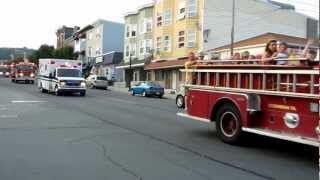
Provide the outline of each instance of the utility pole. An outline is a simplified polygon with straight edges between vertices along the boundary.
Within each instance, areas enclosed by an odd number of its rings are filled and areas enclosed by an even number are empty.
[[[232,19],[231,34],[231,47],[230,45],[231,58],[234,54],[234,41],[235,25],[235,4],[236,6],[235,1],[236,0],[232,0]]]
[[[131,87],[132,75],[132,55],[130,51],[129,60],[129,80],[128,91],[131,91]]]

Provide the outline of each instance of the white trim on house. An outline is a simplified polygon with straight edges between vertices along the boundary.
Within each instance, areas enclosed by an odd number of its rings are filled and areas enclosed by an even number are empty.
[[[142,63],[138,63],[140,64],[135,64],[131,65],[131,68],[132,67],[142,67],[146,64]],[[130,66],[130,65],[124,65],[122,66],[117,66],[116,69],[125,69],[130,67]]]

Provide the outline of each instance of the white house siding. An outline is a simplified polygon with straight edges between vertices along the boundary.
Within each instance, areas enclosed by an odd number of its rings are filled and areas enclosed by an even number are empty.
[[[305,38],[307,33],[307,17],[292,10],[279,9],[280,7],[270,3],[260,0],[236,0],[235,37],[235,42],[257,36],[269,32],[276,33]],[[208,50],[230,44],[232,8],[232,0],[205,0],[204,24],[203,28],[206,32],[209,28],[210,32],[207,42],[204,42],[204,50]]]

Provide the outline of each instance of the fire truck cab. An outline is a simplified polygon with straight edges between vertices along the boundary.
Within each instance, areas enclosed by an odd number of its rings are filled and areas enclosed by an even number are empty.
[[[218,60],[214,61],[200,61],[190,69],[181,71],[192,74],[192,82],[184,84],[185,94],[185,107],[183,111],[176,114],[186,118],[207,122],[216,122],[216,133],[222,141],[232,144],[236,144],[240,142],[245,132],[257,134],[294,142],[315,146],[319,145],[316,131],[319,121],[319,85],[320,71],[318,67],[279,65],[246,64],[239,62]]]
[[[22,62],[17,64],[12,64],[11,67],[11,81],[16,83],[19,82],[29,83],[34,84],[35,80],[36,72],[36,68],[35,64],[31,63]]]

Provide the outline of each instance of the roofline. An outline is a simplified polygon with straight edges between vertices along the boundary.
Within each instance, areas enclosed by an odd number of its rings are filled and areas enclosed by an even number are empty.
[[[124,16],[125,17],[139,14],[139,12],[146,8],[149,8],[154,7],[155,3],[147,3],[149,4],[145,4],[140,6],[134,11],[125,13]]]

